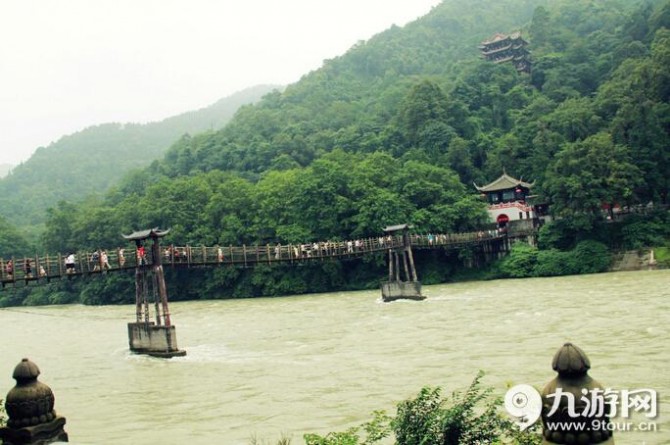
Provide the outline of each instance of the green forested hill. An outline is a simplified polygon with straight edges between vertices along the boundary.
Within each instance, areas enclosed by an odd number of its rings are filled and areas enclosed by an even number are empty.
[[[44,223],[46,209],[57,204],[59,200],[77,201],[91,194],[103,195],[113,183],[117,183],[129,170],[144,168],[153,161],[162,157],[172,143],[184,134],[218,130],[227,123],[240,106],[254,102],[276,87],[270,86],[257,86],[232,95],[204,108],[147,124],[128,124],[110,123],[89,127],[77,133],[65,136],[48,146],[39,148],[29,160],[14,168],[11,174],[0,181],[0,214],[12,223],[23,228]]]
[[[667,8],[662,2],[594,1],[528,1],[510,0],[491,2],[444,2],[427,16],[402,28],[392,28],[357,46],[343,56],[326,62],[323,68],[309,74],[282,94],[274,94],[257,106],[247,108],[228,127],[212,136],[185,140],[175,146],[161,166],[160,172],[172,176],[216,169],[257,174],[273,167],[305,166],[336,147],[356,154],[383,151],[397,157],[413,149],[458,172],[466,185],[473,179],[484,181],[496,177],[504,167],[519,176],[543,180],[549,171],[547,163],[563,144],[571,144],[603,132],[613,137],[611,144],[627,144],[631,157],[652,162],[638,140],[627,140],[626,125],[644,125],[645,138],[662,147],[668,133],[657,135],[649,122],[640,123],[633,114],[649,109],[661,128],[667,114],[664,106],[665,58]],[[509,65],[491,65],[480,60],[476,45],[495,32],[521,29],[531,42],[534,64],[531,76],[518,76]],[[644,199],[664,196],[665,185],[655,183],[637,188]],[[643,167],[641,174],[649,178],[660,175]]]
[[[155,226],[171,229],[169,242],[198,244],[287,243],[376,235],[385,225],[411,221],[419,232],[467,230],[483,223],[484,207],[471,183],[494,180],[502,171],[537,182],[539,192],[574,235],[570,239],[554,232],[540,238],[548,249],[571,248],[579,241],[593,237],[605,203],[627,206],[667,203],[670,150],[670,0],[517,0],[475,1],[445,0],[424,17],[401,28],[396,26],[360,43],[280,92],[273,92],[253,106],[244,106],[224,129],[180,138],[161,160],[125,178],[103,198],[76,205],[63,202],[49,211],[43,247],[50,251],[118,245],[120,233]],[[361,263],[329,264],[290,269],[192,271],[188,277],[171,277],[177,298],[266,295],[374,286],[380,276],[380,258]],[[477,45],[496,33],[518,31],[530,42],[533,65],[530,75],[517,73],[511,65],[482,61]],[[84,302],[119,301],[114,282],[90,284],[81,295]],[[447,278],[451,265],[419,257],[429,282]],[[616,242],[622,245],[639,235],[639,226],[623,234]],[[659,231],[646,237],[668,236],[660,224]]]

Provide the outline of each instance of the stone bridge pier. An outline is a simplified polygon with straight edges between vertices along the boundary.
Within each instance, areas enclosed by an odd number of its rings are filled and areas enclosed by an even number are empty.
[[[129,347],[132,352],[164,358],[186,355],[186,351],[179,349],[177,345],[176,328],[171,322],[167,292],[161,260],[161,252],[159,239],[169,233],[156,228],[124,235],[124,238],[135,243],[137,260],[136,271],[136,321],[128,324]],[[152,241],[150,255],[146,250],[145,244],[148,239]],[[151,317],[151,302],[154,308],[154,318]]]

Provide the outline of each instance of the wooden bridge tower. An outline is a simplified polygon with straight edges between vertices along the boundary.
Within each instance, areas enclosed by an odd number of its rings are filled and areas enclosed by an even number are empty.
[[[135,243],[136,263],[136,321],[128,324],[129,346],[132,352],[166,358],[185,355],[186,351],[178,349],[176,337],[176,328],[171,322],[168,304],[167,292],[161,260],[161,253],[159,239],[167,234],[169,230],[163,231],[155,228],[124,235],[124,238]],[[151,242],[151,253],[146,253],[145,244],[150,238]],[[154,306],[154,320],[151,316],[151,302]]]
[[[399,299],[423,300],[426,297],[421,295],[421,283],[418,279],[414,262],[409,234],[410,225],[406,224],[385,227],[384,232],[390,236],[402,236],[402,243],[391,243],[392,246],[398,246],[389,248],[389,272],[388,281],[382,282],[381,287],[383,301],[393,301]],[[402,262],[402,270],[400,266]]]

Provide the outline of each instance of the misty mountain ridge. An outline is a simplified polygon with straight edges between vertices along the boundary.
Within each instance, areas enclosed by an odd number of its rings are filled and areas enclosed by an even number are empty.
[[[2,178],[8,175],[12,170],[15,166],[11,164],[0,164],[0,178]]]
[[[209,106],[179,114],[159,121],[142,124],[132,123],[105,123],[88,127],[80,131],[64,136],[45,147],[39,147],[27,161],[7,169],[7,174],[0,182],[0,215],[17,226],[32,226],[44,222],[46,208],[55,206],[59,200],[77,201],[91,194],[102,194],[131,170],[145,167],[155,160],[161,158],[171,145],[183,135],[214,131],[223,127],[241,106],[253,103],[269,92],[284,88],[276,85],[257,85],[243,90],[221,99]]]

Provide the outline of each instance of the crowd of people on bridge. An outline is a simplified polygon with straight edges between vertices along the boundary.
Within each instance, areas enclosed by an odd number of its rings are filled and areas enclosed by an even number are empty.
[[[277,244],[261,246],[225,247],[220,246],[210,247],[178,247],[171,244],[162,250],[164,264],[254,263],[259,262],[288,261],[330,257],[355,256],[370,252],[377,252],[404,246],[405,240],[401,234],[387,235],[383,236],[340,241],[322,241],[294,244]],[[71,275],[81,273],[103,273],[113,269],[121,269],[126,267],[147,266],[155,262],[142,243],[138,242],[131,262],[126,266],[125,248],[118,248],[110,252],[104,249],[98,249],[89,253],[69,253],[62,259],[63,263],[58,264],[60,256],[39,258],[25,258],[20,261],[21,266],[18,278],[27,280],[60,276],[64,265],[64,275]],[[477,242],[502,235],[495,230],[468,233],[436,234],[409,234],[407,239],[412,246],[419,247],[443,246],[467,242]],[[14,259],[4,260],[0,258],[0,271],[2,282],[15,281],[17,272]]]
[[[5,262],[2,260],[0,260],[0,269],[3,275],[3,279],[9,280],[13,280],[15,272],[14,263],[13,259],[10,259]],[[31,258],[24,258],[23,261],[23,265],[22,269],[23,273],[23,278],[27,279],[31,279],[35,277],[33,271],[33,264]],[[39,264],[37,266],[38,277],[46,277],[47,273],[43,265]]]
[[[58,256],[47,257],[25,258],[20,261],[21,267],[17,270],[14,259],[10,259],[6,260],[0,259],[0,275],[3,282],[14,281],[17,279],[27,280],[33,280],[55,276],[60,276],[62,272],[66,275],[73,275],[79,272],[105,272],[111,270],[110,257],[107,250],[98,249],[88,254],[83,253],[78,255],[84,263],[78,264],[77,259],[77,254],[71,252],[62,257]],[[125,263],[124,249],[118,249],[116,257],[119,267],[123,267]],[[59,265],[59,258],[63,262]],[[60,268],[63,266],[64,270]]]

